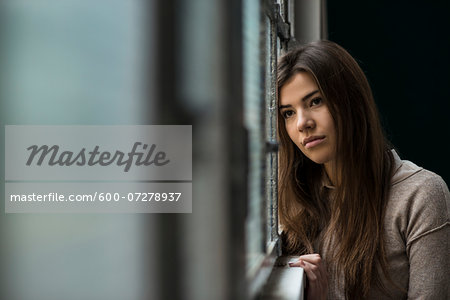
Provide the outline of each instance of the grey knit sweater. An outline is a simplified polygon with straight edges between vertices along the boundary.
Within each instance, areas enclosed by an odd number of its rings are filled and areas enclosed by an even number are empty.
[[[450,230],[450,194],[447,186],[441,177],[408,161],[402,161],[394,151],[395,164],[390,197],[388,201],[384,225],[385,229],[386,251],[388,265],[391,278],[399,287],[405,290],[408,294],[403,294],[400,290],[390,285],[384,277],[383,280],[391,296],[389,297],[382,293],[374,287],[370,291],[369,299],[424,299],[443,300],[450,299],[450,242],[449,238]],[[335,278],[329,273],[329,282],[328,299],[344,299],[343,280],[342,276]],[[327,259],[327,249],[317,249],[326,262]]]

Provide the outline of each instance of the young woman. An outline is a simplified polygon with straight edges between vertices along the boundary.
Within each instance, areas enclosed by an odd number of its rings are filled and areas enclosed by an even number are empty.
[[[449,227],[450,193],[444,181],[439,176],[408,161],[402,161],[385,139],[369,84],[363,72],[353,58],[342,48],[333,42],[319,41],[290,51],[280,59],[278,67],[280,160],[279,187],[279,213],[284,239],[285,248],[292,254],[301,255],[299,260],[289,265],[304,267],[308,280],[307,299],[419,299],[449,299],[450,274]]]

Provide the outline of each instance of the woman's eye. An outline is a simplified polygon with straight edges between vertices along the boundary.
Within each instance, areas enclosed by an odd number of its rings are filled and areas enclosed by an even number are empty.
[[[293,111],[289,110],[285,111],[282,113],[282,114],[285,119],[289,118],[293,115]]]
[[[311,100],[311,104],[309,105],[313,106],[316,106],[322,103],[322,99],[320,98],[315,98]]]

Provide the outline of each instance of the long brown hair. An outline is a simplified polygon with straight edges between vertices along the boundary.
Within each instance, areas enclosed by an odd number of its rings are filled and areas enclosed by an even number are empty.
[[[393,164],[393,157],[381,126],[377,110],[369,84],[363,71],[349,53],[337,44],[329,41],[319,41],[292,50],[279,59],[277,81],[279,91],[297,72],[307,72],[314,78],[333,118],[336,130],[336,166],[333,178],[337,178],[332,199],[328,200],[322,185],[324,173],[323,167],[309,160],[292,141],[287,134],[283,117],[279,114],[278,128],[280,143],[279,184],[279,216],[285,237],[287,251],[302,254],[314,252],[313,245],[322,231],[324,241],[337,241],[330,249],[329,263],[336,265],[336,272],[343,272],[345,279],[345,288],[346,296],[352,299],[366,297],[372,283],[381,287],[381,275],[377,271],[377,264],[388,279],[385,245],[383,238],[383,222],[390,186]]]

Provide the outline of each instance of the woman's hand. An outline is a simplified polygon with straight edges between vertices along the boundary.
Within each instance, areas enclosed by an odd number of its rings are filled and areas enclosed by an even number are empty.
[[[305,271],[308,280],[307,291],[307,300],[319,300],[326,299],[328,290],[327,271],[326,266],[324,261],[319,254],[307,254],[299,257],[298,261],[289,264],[290,267],[302,267]]]

